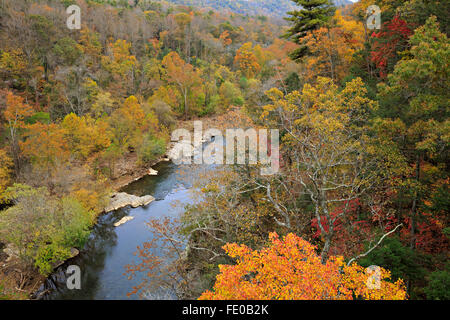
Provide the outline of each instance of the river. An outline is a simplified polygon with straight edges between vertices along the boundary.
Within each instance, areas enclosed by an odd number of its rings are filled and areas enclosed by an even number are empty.
[[[138,295],[126,296],[133,286],[139,284],[143,275],[136,276],[133,280],[129,280],[124,274],[126,264],[137,262],[133,254],[138,246],[151,239],[153,235],[145,223],[153,218],[159,218],[167,216],[178,217],[184,210],[183,204],[195,202],[194,195],[190,190],[192,186],[192,179],[195,179],[203,168],[191,166],[183,169],[170,162],[161,162],[153,168],[159,171],[158,176],[147,176],[129,185],[121,190],[125,192],[139,196],[150,194],[157,199],[147,206],[136,208],[126,208],[101,215],[80,255],[59,268],[48,279],[37,293],[49,290],[47,294],[41,295],[40,299],[99,299],[103,300],[138,299]],[[65,273],[68,265],[76,265],[80,267],[81,273],[81,289],[69,290],[66,285],[66,277]],[[176,294],[169,292],[150,294],[149,299],[177,299]],[[134,219],[116,228],[113,224],[126,215],[134,216]]]

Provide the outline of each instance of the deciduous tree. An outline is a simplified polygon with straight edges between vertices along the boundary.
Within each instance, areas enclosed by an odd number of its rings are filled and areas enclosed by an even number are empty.
[[[318,29],[322,27],[326,27],[334,13],[335,9],[330,0],[292,0],[303,9],[289,12],[287,13],[291,16],[285,19],[291,22],[291,27],[284,36],[301,46],[295,50],[290,54],[293,60],[300,60],[309,53],[309,48],[303,41],[305,36],[310,32]]]
[[[23,98],[15,95],[10,91],[6,93],[6,107],[3,112],[3,116],[6,122],[6,126],[8,130],[8,139],[10,143],[11,151],[13,155],[15,166],[16,171],[18,171],[20,167],[19,151],[20,151],[19,147],[20,135],[21,131],[26,127],[25,119],[33,114],[33,110],[28,104],[24,103]]]
[[[375,289],[369,285],[375,285],[370,278],[371,274],[357,264],[345,265],[343,256],[331,257],[323,264],[320,257],[316,254],[314,246],[292,233],[281,239],[273,232],[269,237],[270,242],[268,246],[258,250],[253,250],[245,245],[231,244],[225,244],[224,249],[230,257],[237,260],[236,265],[219,265],[220,273],[217,278],[213,291],[206,291],[199,299],[204,300],[344,300],[362,299],[373,300],[401,300],[406,299],[406,291],[402,280],[398,280],[394,283],[390,282],[390,272],[380,267],[379,282],[380,288]]]
[[[201,82],[200,71],[195,69],[192,65],[187,63],[175,52],[172,52],[165,56],[162,62],[163,67],[164,67],[167,79],[168,82],[176,85],[181,94],[183,98],[183,106],[185,119],[187,119],[191,111],[191,107],[194,107],[193,103],[190,103],[190,96],[194,94],[195,88],[200,86]]]

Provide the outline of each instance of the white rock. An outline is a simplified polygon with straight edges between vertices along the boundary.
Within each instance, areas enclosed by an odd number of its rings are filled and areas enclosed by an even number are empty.
[[[110,200],[110,205],[105,208],[105,212],[114,211],[123,208],[127,206],[131,206],[134,208],[147,205],[156,199],[150,195],[140,197],[121,192],[123,193],[117,193],[112,196]]]
[[[159,175],[158,174],[158,171],[151,168],[148,170],[148,175],[155,176]]]
[[[155,200],[155,198],[153,196],[149,195],[145,196],[144,196],[140,198],[141,200],[141,204],[142,202],[141,206],[145,206],[149,204]]]
[[[119,221],[115,223],[114,224],[115,227],[119,227],[120,225],[125,224],[125,223],[134,219],[134,217],[130,216],[126,216],[124,217]]]

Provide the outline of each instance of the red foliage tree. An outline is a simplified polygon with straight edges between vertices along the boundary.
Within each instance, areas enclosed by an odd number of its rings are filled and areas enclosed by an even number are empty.
[[[382,30],[377,33],[375,32],[371,35],[374,40],[372,47],[371,60],[376,66],[378,68],[380,77],[385,78],[390,70],[389,69],[390,65],[394,66],[398,59],[398,52],[405,50],[407,45],[407,41],[414,31],[411,25],[397,16],[395,16],[392,20],[385,23]]]

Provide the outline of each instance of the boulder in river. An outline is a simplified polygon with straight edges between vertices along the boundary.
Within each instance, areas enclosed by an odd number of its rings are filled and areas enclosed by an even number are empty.
[[[159,175],[158,174],[158,171],[153,169],[154,168],[150,168],[148,171],[148,175],[155,176]]]
[[[105,208],[105,212],[114,211],[123,208],[127,206],[131,206],[134,208],[147,205],[155,200],[154,196],[148,195],[140,197],[122,192],[121,193],[117,193],[112,196],[110,200],[110,204]]]
[[[125,223],[134,219],[134,217],[130,216],[126,216],[122,218],[122,219],[115,223],[114,224],[115,227],[119,227],[120,225],[125,224]]]

